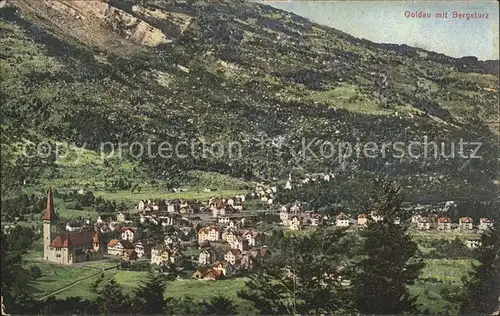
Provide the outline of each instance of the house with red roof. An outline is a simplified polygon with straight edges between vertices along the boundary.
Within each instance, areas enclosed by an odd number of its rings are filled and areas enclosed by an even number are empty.
[[[49,189],[47,200],[47,205],[45,213],[42,218],[43,222],[44,259],[50,261],[61,264],[72,264],[78,262],[103,259],[100,232],[91,230],[73,231],[60,231],[58,223],[59,219],[55,211],[53,191]]]
[[[117,255],[121,256],[126,251],[131,250],[135,250],[135,246],[129,241],[127,240],[123,240],[113,239],[111,240],[110,240],[107,246],[107,250],[108,254],[113,255]]]
[[[438,230],[451,230],[451,225],[452,221],[451,218],[447,217],[440,217],[438,220]]]
[[[472,230],[473,228],[473,219],[470,217],[461,217],[459,220],[459,225],[460,229],[467,230]]]

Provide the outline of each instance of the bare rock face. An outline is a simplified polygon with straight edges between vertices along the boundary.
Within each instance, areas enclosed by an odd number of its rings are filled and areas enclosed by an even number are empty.
[[[182,30],[191,17],[172,13],[165,10],[159,10],[154,11],[135,5],[132,8],[134,15],[112,5],[106,0],[95,0],[91,1],[85,0],[18,0],[10,2],[14,5],[32,12],[59,27],[71,31],[75,37],[85,42],[107,46],[107,41],[112,37],[109,33],[119,34],[123,39],[132,43],[147,46],[155,46],[173,41],[180,35]],[[168,19],[175,28],[167,34],[158,28],[141,19],[141,17],[152,17],[159,19]]]

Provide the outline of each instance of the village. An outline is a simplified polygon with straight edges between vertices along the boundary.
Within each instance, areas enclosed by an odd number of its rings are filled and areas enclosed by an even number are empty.
[[[278,188],[258,184],[251,192],[229,198],[213,197],[204,202],[193,200],[172,199],[168,200],[162,199],[140,200],[131,212],[120,212],[114,216],[99,216],[95,222],[90,220],[62,222],[58,220],[52,191],[48,192],[47,205],[43,220],[44,260],[66,265],[83,262],[107,259],[113,259],[128,266],[147,263],[163,273],[170,273],[172,269],[189,271],[192,278],[200,280],[220,280],[251,273],[255,263],[269,255],[272,250],[266,245],[270,232],[260,228],[257,213],[246,209],[246,204],[255,199],[269,206],[268,210],[261,210],[280,219],[269,224],[272,228],[292,233],[312,230],[322,226],[343,229],[354,232],[364,229],[370,221],[382,221],[383,217],[375,213],[362,213],[354,217],[342,212],[332,215],[321,214],[313,211],[304,211],[300,202],[274,206],[273,201]],[[396,224],[407,224],[415,231],[434,231],[441,233],[456,231],[470,232],[474,237],[467,238],[464,243],[469,248],[476,248],[480,246],[480,233],[493,226],[493,221],[483,217],[476,222],[470,217],[461,217],[454,223],[451,218],[431,211],[415,211],[410,219],[403,222],[397,218]],[[330,175],[323,175],[317,179],[300,181],[299,186],[315,181],[330,181]],[[290,179],[281,190],[290,190],[292,186]],[[453,202],[449,201],[445,208],[451,207]]]

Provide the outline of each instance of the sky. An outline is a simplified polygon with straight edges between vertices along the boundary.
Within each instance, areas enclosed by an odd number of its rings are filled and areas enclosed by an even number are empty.
[[[332,27],[359,38],[364,38],[374,42],[383,43],[405,44],[433,51],[454,57],[475,56],[480,60],[499,59],[499,6],[497,1],[368,1],[258,1],[305,17],[312,21]],[[488,18],[478,19],[464,19],[452,18],[453,11],[461,13],[477,13],[488,14]],[[432,18],[421,19],[405,17],[405,11],[432,13]],[[435,18],[436,12],[448,12],[448,18]]]

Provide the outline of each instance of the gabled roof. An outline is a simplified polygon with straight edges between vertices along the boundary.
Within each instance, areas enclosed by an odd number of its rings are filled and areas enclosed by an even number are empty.
[[[421,217],[423,218],[420,218],[419,222],[422,223],[431,223],[431,222],[430,218],[426,217]]]
[[[129,241],[127,240],[123,240],[113,239],[108,243],[108,247],[114,247],[119,243],[121,244],[124,249],[135,249],[134,245]]]
[[[43,220],[53,221],[58,220],[58,218],[55,212],[55,207],[53,197],[53,193],[51,189],[52,188],[49,188],[47,200],[47,204],[46,211],[43,217]]]
[[[463,223],[473,223],[473,219],[470,217],[462,217],[461,219],[460,217],[460,222]]]
[[[124,232],[128,230],[133,231],[131,232],[135,233],[137,229],[136,227],[122,227],[121,230],[121,232]]]
[[[92,244],[94,239],[95,231],[85,231],[81,232],[75,232],[67,233],[59,235],[51,242],[50,246],[52,247],[59,248],[82,245]]]
[[[337,218],[335,219],[345,220],[349,219],[347,215],[343,213],[341,213],[335,217]]]
[[[439,219],[439,223],[450,223],[453,221],[448,217],[440,217]]]
[[[480,222],[483,223],[494,223],[494,220],[491,220],[487,218],[480,218]]]

